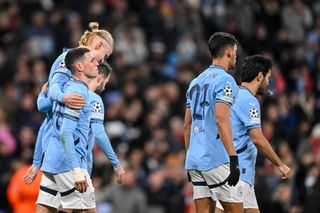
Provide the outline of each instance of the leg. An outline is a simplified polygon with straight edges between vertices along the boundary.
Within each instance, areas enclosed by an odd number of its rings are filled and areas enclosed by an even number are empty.
[[[188,173],[191,182],[193,186],[193,198],[195,202],[196,210],[197,213],[213,213],[214,211],[215,206],[215,202],[212,198],[212,195],[209,188],[206,183],[203,177],[202,176],[200,171],[193,170],[189,170]]]
[[[56,184],[53,178],[53,175],[45,172],[43,172],[40,184],[40,190],[38,196],[37,203],[36,201],[37,206],[36,211],[38,213],[46,213],[57,212],[58,209],[61,204],[60,203],[60,197],[57,188]]]
[[[36,213],[53,213],[57,212],[57,209],[56,209],[52,207],[47,206],[42,204],[37,204],[36,207],[37,205],[36,209]]]
[[[96,213],[96,208],[91,209],[79,210],[76,211],[76,213]]]
[[[197,199],[195,200],[196,210],[197,213],[213,213],[215,208],[215,201],[214,201],[210,198],[206,197],[208,198],[203,198]]]
[[[231,203],[220,201],[221,205],[223,206],[224,210],[225,213],[239,213],[244,212],[243,207],[243,203]]]
[[[87,212],[91,213],[96,212],[95,207],[96,207],[95,202],[94,194],[94,190],[91,179],[86,170],[82,170],[82,171],[85,176],[89,186],[88,187],[86,192],[82,193],[81,193],[74,188],[74,181],[72,175],[70,171],[54,175],[55,180],[57,184],[61,197],[61,202],[62,210],[67,212],[71,209],[76,210],[75,212]]]
[[[215,200],[219,200],[223,208],[219,207],[219,205],[215,206],[221,210],[224,209],[224,212],[229,213],[243,213],[243,208],[242,183],[240,180],[237,185],[233,187],[229,186],[226,182],[226,180],[230,173],[229,164],[224,164],[222,165],[207,171],[203,171],[202,174],[210,189],[212,193],[212,198]],[[220,210],[216,212],[221,212]]]
[[[216,208],[215,211],[215,213],[224,213],[224,211],[220,209]]]
[[[219,200],[218,202],[217,200],[216,204],[215,213],[224,213],[223,207],[222,206]]]
[[[73,210],[71,209],[58,209],[60,210],[56,213],[72,213]]]
[[[260,213],[259,209],[253,208],[246,208],[248,209],[244,209],[244,213]]]

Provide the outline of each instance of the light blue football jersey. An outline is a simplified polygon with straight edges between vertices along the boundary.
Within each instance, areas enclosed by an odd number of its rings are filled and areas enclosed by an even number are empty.
[[[186,156],[185,169],[192,169],[202,171],[206,171],[229,162],[229,156],[219,137],[215,119],[215,103],[221,102],[231,106],[233,103],[238,91],[238,87],[234,79],[222,66],[212,65],[193,80],[190,84],[186,94],[187,105],[190,109],[192,114],[192,122],[189,147]]]
[[[257,149],[250,137],[249,132],[250,129],[261,128],[261,119],[260,106],[258,101],[252,93],[244,86],[239,87],[239,91],[234,104],[231,109],[231,114],[230,114],[233,136],[233,140],[235,148],[238,154],[240,171],[240,178],[244,181],[253,186],[254,180],[255,170],[255,166],[257,154]]]
[[[47,112],[46,118],[42,124],[38,132],[33,159],[33,166],[40,168],[42,160],[42,156],[45,151],[49,140],[47,139],[51,137],[52,117],[52,103],[50,107],[49,103],[53,100],[49,97],[44,97],[44,95],[40,93],[37,102],[39,111],[43,112],[43,110]],[[61,55],[60,54],[53,64],[50,70],[49,79],[48,77],[49,88],[52,84],[60,88],[51,88],[52,93],[56,100],[62,101],[63,96],[62,89],[63,85],[70,79],[71,75],[71,71],[66,68],[64,61],[66,55],[68,51],[66,48],[64,51]],[[55,78],[52,77],[55,76]]]
[[[91,109],[92,108],[88,102],[89,98],[87,85],[83,82],[71,78],[62,89],[65,94],[80,94],[88,103],[80,110],[73,110],[63,105],[56,101],[53,104],[52,137],[51,137],[45,153],[41,170],[55,174],[65,172],[78,167],[85,169],[87,169],[87,163],[88,137],[90,129]],[[71,131],[71,137],[65,138],[65,143],[60,138],[61,134],[67,129]]]

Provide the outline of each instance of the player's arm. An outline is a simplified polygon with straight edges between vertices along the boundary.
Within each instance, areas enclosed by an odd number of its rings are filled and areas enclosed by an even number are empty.
[[[50,99],[47,95],[48,86],[48,82],[46,82],[42,87],[37,99],[37,107],[39,111],[45,113],[51,110],[52,108],[52,103]]]
[[[86,102],[81,95],[77,94],[65,94],[61,91],[63,86],[70,78],[66,73],[62,72],[55,72],[49,85],[48,95],[54,100],[64,104],[68,107],[72,109],[80,109],[84,106]]]
[[[65,109],[63,116],[62,123],[60,131],[60,138],[63,145],[66,158],[68,164],[70,165],[73,178],[75,182],[75,187],[78,191],[83,192],[85,192],[87,188],[87,182],[83,173],[80,167],[77,157],[75,149],[73,133],[75,130],[80,116],[80,112],[67,108]]]
[[[232,134],[230,120],[229,116],[230,112],[229,113],[230,109],[228,105],[224,103],[219,102],[215,104],[215,107],[216,123],[218,130],[219,136],[229,156],[233,156],[237,155],[232,140]]]
[[[222,79],[220,83],[217,87],[215,92],[216,96],[214,106],[215,112],[215,119],[218,132],[217,139],[219,136],[229,156],[230,160],[230,174],[228,178],[228,183],[230,186],[234,186],[238,183],[240,175],[239,165],[238,161],[238,157],[233,143],[232,133],[230,121],[230,108],[233,103],[238,92],[238,88],[234,80],[231,76],[225,77],[227,78]]]
[[[113,166],[115,174],[116,174],[117,178],[117,182],[121,184],[124,180],[125,176],[125,171],[121,165],[113,149],[109,139],[105,131],[104,124],[104,105],[100,97],[99,100],[94,100],[90,103],[93,108],[91,122],[91,127],[93,135],[97,144],[102,150],[105,155],[110,161]]]
[[[121,165],[113,149],[109,139],[105,131],[103,123],[92,122],[91,125],[92,131],[94,135],[95,141],[100,148],[111,163],[114,169],[115,173],[117,177],[117,181],[119,184],[123,183],[125,176],[125,171]]]
[[[283,175],[282,178],[285,179],[289,177],[291,172],[290,168],[284,164],[278,156],[274,151],[270,144],[263,134],[261,128],[253,128],[255,129],[250,129],[249,132],[251,138],[253,142],[257,147],[259,151],[275,165],[282,174]]]
[[[190,141],[191,126],[192,122],[191,111],[189,107],[186,107],[184,123],[184,134],[185,150],[187,151],[189,147]]]
[[[47,97],[46,93],[42,92],[40,92],[37,99],[37,105],[38,111],[42,112],[43,113],[50,112],[48,111],[52,110],[52,103],[49,97]]]
[[[38,171],[41,166],[43,156],[42,153],[42,138],[44,131],[44,125],[41,125],[40,129],[39,129],[37,138],[34,151],[33,158],[33,162],[31,166],[28,169],[25,175],[23,176],[22,181],[26,184],[31,184],[35,179],[37,175]],[[45,120],[44,122],[46,122]]]

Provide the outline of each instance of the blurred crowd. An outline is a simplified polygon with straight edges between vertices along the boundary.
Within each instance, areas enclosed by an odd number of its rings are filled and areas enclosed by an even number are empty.
[[[45,116],[36,110],[36,99],[42,85],[46,82],[50,68],[54,60],[62,51],[64,47],[75,47],[90,21],[98,21],[101,27],[110,31],[115,41],[114,51],[109,60],[114,70],[106,91],[102,95],[106,110],[105,127],[114,148],[127,170],[127,179],[124,185],[115,184],[111,165],[98,147],[94,147],[94,167],[92,177],[94,182],[98,212],[137,213],[194,213],[191,184],[187,180],[184,168],[185,152],[184,148],[183,125],[185,106],[185,93],[190,81],[212,63],[206,41],[215,31],[224,31],[234,34],[239,41],[237,64],[246,56],[259,53],[272,58],[273,68],[270,88],[273,96],[258,97],[262,105],[262,128],[265,135],[285,163],[291,167],[293,174],[291,179],[284,181],[273,165],[259,154],[257,162],[255,189],[261,213],[275,212],[280,213],[320,213],[320,30],[320,2],[313,0],[118,0],[0,0],[0,212],[27,212],[37,196],[38,186],[22,186],[21,176],[27,165],[31,163],[37,132]],[[238,68],[231,72],[238,81]]]

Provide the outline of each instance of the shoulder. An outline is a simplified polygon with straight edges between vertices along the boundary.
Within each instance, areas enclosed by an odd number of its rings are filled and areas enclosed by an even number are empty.
[[[60,54],[54,62],[51,68],[51,72],[58,72],[65,73],[69,75],[71,75],[71,72],[66,68],[65,63],[65,57],[67,53],[68,52],[63,52],[65,53]]]
[[[53,65],[54,66],[57,68],[61,68],[63,67],[64,69],[65,65],[65,62],[64,64],[65,57],[67,53],[68,52],[63,52],[65,53],[60,54],[54,62]]]
[[[240,106],[242,108],[260,108],[260,106],[259,102],[256,97],[255,97],[251,94],[249,94],[245,89],[241,89],[240,87],[235,103],[235,105]]]
[[[84,83],[71,79],[64,85],[64,89],[63,87],[65,93],[68,94],[74,93],[79,94],[84,97],[84,98],[88,100],[89,96],[88,91],[88,89],[86,85],[84,85]]]
[[[221,76],[221,80],[225,82],[231,84],[229,85],[237,86],[237,84],[233,76],[232,77],[229,73],[225,73]]]

